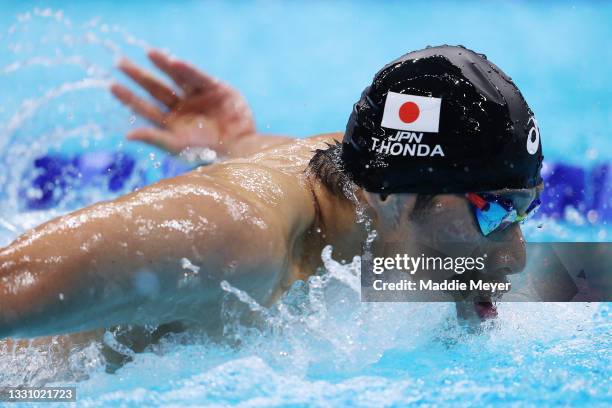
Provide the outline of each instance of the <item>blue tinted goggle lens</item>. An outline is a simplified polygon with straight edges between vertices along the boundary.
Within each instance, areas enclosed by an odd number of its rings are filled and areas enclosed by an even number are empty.
[[[508,219],[516,215],[516,211],[514,210],[509,211],[496,202],[488,202],[488,208],[482,210],[476,207],[474,207],[475,214],[480,228],[484,235],[488,235],[502,226],[502,224],[509,224]]]
[[[487,205],[479,207],[472,202],[474,213],[482,233],[486,236],[497,230],[502,230],[515,223],[524,221],[534,214],[541,203],[539,199],[535,199],[530,205],[524,215],[519,216],[514,208],[510,205],[506,203],[503,204],[499,201],[493,201],[485,200]]]

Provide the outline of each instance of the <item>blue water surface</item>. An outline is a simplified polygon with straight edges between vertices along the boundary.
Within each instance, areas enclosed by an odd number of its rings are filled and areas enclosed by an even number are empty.
[[[89,187],[70,192],[55,208],[25,212],[18,202],[24,191],[23,177],[37,157],[56,151],[67,155],[101,151],[126,152],[137,158],[135,174],[148,174],[148,181],[161,177],[164,152],[122,139],[128,129],[145,124],[111,98],[106,90],[111,80],[126,81],[113,67],[122,55],[150,67],[143,54],[148,47],[160,47],[193,63],[239,88],[251,102],[260,131],[300,137],[343,129],[352,105],[379,67],[406,52],[429,45],[462,44],[486,55],[514,79],[539,120],[546,159],[588,169],[612,159],[610,94],[612,2],[285,2],[41,1],[2,2],[0,18],[0,244],[6,244],[26,229],[76,207],[129,192],[136,184],[128,183],[116,190]],[[275,308],[262,312],[263,327],[249,329],[238,324],[241,312],[258,306],[240,301],[230,289],[224,302],[226,342],[218,343],[199,333],[179,334],[140,354],[114,374],[106,374],[95,344],[71,355],[68,363],[56,363],[52,355],[32,349],[19,355],[0,355],[0,383],[77,383],[80,406],[193,406],[237,404],[243,406],[403,406],[407,405],[608,406],[612,403],[610,366],[611,326],[609,304],[499,304],[499,319],[479,334],[458,326],[452,304],[364,304],[359,301],[356,265],[339,265],[326,258],[327,272],[293,288]],[[525,226],[526,237],[533,241],[610,241],[612,230],[605,222],[571,210],[560,220],[540,219]]]

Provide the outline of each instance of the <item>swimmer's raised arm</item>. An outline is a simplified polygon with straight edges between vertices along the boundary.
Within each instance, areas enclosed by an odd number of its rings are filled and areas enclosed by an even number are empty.
[[[292,139],[282,136],[262,135],[257,132],[251,111],[244,97],[232,87],[182,61],[174,59],[157,50],[151,50],[148,55],[153,64],[174,81],[176,89],[125,58],[119,62],[119,68],[152,96],[160,104],[156,105],[140,98],[123,85],[115,84],[111,87],[112,94],[136,113],[151,122],[154,127],[135,129],[127,135],[128,139],[142,141],[157,146],[173,153],[178,153],[188,147],[208,147],[224,157],[234,157],[248,155],[265,148],[285,142]]]
[[[299,233],[314,215],[306,207],[292,210],[296,202],[309,202],[309,197],[295,196],[294,190],[284,189],[282,202],[274,208],[224,181],[222,164],[207,167],[206,173],[198,171],[163,181],[113,201],[103,202],[50,221],[23,235],[0,251],[0,337],[29,337],[89,330],[119,324],[160,324],[178,320],[206,324],[220,303],[222,279],[245,291],[261,303],[269,303],[287,260],[287,248],[294,234]],[[281,175],[272,174],[272,185],[296,182]]]

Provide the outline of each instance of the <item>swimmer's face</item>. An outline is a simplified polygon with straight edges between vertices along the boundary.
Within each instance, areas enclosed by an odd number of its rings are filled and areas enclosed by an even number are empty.
[[[515,223],[504,229],[499,229],[485,236],[482,232],[473,214],[472,204],[461,194],[447,195],[421,196],[414,198],[415,204],[408,217],[410,226],[407,231],[409,238],[437,248],[443,251],[453,249],[443,247],[457,243],[466,244],[466,248],[472,247],[479,252],[487,254],[486,270],[488,274],[497,275],[505,275],[519,272],[525,267],[525,246],[520,224]],[[523,214],[539,193],[539,189],[535,189],[493,191],[489,193],[502,197],[511,202],[519,214]],[[407,196],[401,200],[410,200]]]
[[[482,233],[473,213],[471,205],[463,194],[420,195],[412,194],[395,194],[384,198],[377,194],[366,193],[367,199],[376,213],[377,231],[382,242],[415,242],[426,245],[446,254],[457,253],[458,243],[465,255],[476,256],[486,254],[485,269],[481,272],[487,274],[487,280],[505,282],[507,275],[520,272],[524,268],[526,260],[525,244],[519,223],[513,224],[502,230],[495,231],[486,236]],[[518,213],[523,214],[541,191],[541,186],[532,189],[512,190],[500,190],[490,192],[511,201]]]

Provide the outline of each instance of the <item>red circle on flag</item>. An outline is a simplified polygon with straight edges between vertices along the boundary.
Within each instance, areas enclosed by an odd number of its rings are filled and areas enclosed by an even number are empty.
[[[413,102],[409,101],[402,104],[399,110],[399,117],[402,122],[407,123],[411,123],[415,121],[419,116],[420,110],[417,104]]]

